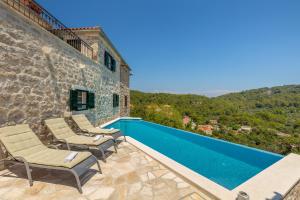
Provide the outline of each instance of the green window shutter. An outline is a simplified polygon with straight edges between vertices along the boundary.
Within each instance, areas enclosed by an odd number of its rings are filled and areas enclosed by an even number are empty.
[[[76,110],[78,110],[77,100],[78,96],[78,91],[76,90],[70,90],[70,97],[69,101],[70,105],[70,109],[71,111]]]
[[[111,56],[111,71],[115,72],[116,70],[116,62]]]
[[[113,94],[113,107],[118,107],[119,105],[119,95],[115,94]]]
[[[113,94],[113,107],[117,107],[115,106],[116,100],[115,101],[116,97],[116,96],[117,95]]]
[[[107,52],[105,50],[104,57],[104,62],[105,66],[109,67],[109,56]]]
[[[95,94],[93,92],[89,92],[88,95],[88,108],[95,108]]]
[[[116,105],[118,108],[119,104],[119,95],[117,95],[117,100]]]

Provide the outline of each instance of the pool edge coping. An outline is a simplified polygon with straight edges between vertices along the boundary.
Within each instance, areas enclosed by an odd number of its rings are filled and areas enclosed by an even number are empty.
[[[125,119],[126,121],[126,119],[129,120],[142,120],[142,118],[134,117],[119,117],[117,118],[107,122],[100,125],[99,127],[102,128],[111,124],[119,120]]]

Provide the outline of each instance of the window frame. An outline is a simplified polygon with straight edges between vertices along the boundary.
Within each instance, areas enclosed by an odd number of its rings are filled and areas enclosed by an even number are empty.
[[[88,110],[88,101],[89,91],[83,90],[77,90],[77,110],[80,111],[84,110]],[[82,96],[83,98],[82,94],[85,93],[86,95],[85,99],[85,103],[82,103],[82,99],[83,101]],[[79,95],[81,92],[81,102],[78,100],[80,100]],[[85,106],[84,108],[82,107]]]
[[[107,68],[113,72],[117,71],[116,70],[116,61],[112,55],[107,51],[105,49],[104,56],[104,64]]]
[[[128,96],[126,94],[124,97],[124,107],[127,108],[128,106]]]
[[[114,93],[113,96],[113,108],[115,108],[119,107],[120,97],[119,99],[119,94]]]
[[[70,92],[70,100],[69,98],[70,104],[70,111],[81,111],[95,108],[95,93],[88,90],[76,89],[71,89]],[[84,93],[86,94],[85,98],[85,102],[82,98],[83,97],[82,94]],[[93,98],[93,100],[91,99],[89,98]]]

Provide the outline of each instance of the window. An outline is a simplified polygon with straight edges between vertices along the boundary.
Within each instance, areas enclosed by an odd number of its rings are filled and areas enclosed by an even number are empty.
[[[127,107],[128,105],[128,98],[129,97],[125,96],[124,101],[124,106]]]
[[[70,93],[70,108],[71,112],[73,110],[78,111],[82,110],[86,110],[90,108],[94,108],[95,106],[95,94],[92,92],[90,92],[82,90],[71,90]]]
[[[93,92],[89,92],[88,95],[88,108],[95,108],[95,94]]]
[[[106,51],[105,50],[104,59],[104,63],[107,68],[114,72],[116,71],[116,62],[114,58]]]
[[[119,95],[117,94],[113,94],[113,107],[118,107],[119,105]]]
[[[80,110],[86,110],[87,108],[87,102],[88,92],[86,91],[78,91],[77,100],[77,109]]]

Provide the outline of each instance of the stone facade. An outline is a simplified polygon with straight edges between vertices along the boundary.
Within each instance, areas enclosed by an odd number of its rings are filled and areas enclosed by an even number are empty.
[[[0,127],[13,124],[28,123],[35,132],[43,139],[44,132],[43,120],[55,117],[62,117],[70,114],[69,101],[70,89],[82,89],[95,92],[95,108],[83,111],[77,111],[72,113],[84,113],[96,125],[118,117],[129,114],[129,110],[123,113],[122,102],[119,107],[113,108],[113,93],[123,96],[122,91],[129,95],[129,87],[121,89],[120,77],[121,75],[121,60],[115,52],[117,63],[116,71],[113,72],[103,65],[100,52],[97,59],[93,60],[83,55],[78,51],[52,34],[8,7],[0,0],[0,87],[1,91],[0,96]],[[101,45],[96,48],[107,48]]]
[[[129,86],[130,68],[124,66],[120,68],[120,95],[121,93],[120,102],[120,115],[123,116],[130,116],[130,90]],[[126,98],[127,100],[124,99]],[[128,102],[125,102],[126,101]]]
[[[76,28],[72,30],[83,39],[91,46],[93,47],[94,51],[94,60],[100,64],[100,65],[104,65],[104,57],[105,51],[109,52],[116,60],[117,66],[119,66],[120,72],[120,107],[119,105],[120,111],[120,116],[130,116],[130,86],[129,88],[130,82],[130,72],[131,70],[122,57],[118,52],[106,35],[100,27],[88,27],[86,28]],[[111,119],[107,118],[106,120],[108,121]]]

